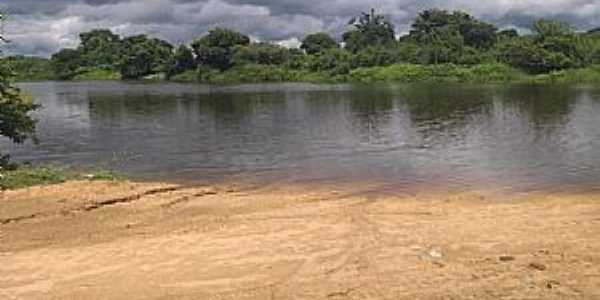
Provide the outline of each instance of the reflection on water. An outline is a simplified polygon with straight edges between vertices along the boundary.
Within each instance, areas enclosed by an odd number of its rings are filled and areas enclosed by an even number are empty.
[[[329,86],[294,84],[252,85],[219,88],[206,86],[167,84],[152,85],[117,83],[50,83],[22,84],[44,108],[39,112],[39,145],[13,146],[6,142],[0,144],[20,160],[36,162],[56,162],[77,166],[99,166],[120,171],[141,179],[176,179],[200,181],[226,180],[232,177],[271,182],[330,182],[362,180],[376,181],[395,187],[419,186],[464,188],[494,185],[501,188],[529,189],[573,185],[594,185],[600,178],[600,90],[590,87],[542,86],[511,85],[507,86],[441,85]]]

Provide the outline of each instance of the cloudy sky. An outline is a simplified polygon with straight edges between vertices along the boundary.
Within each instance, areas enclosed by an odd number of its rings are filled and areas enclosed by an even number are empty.
[[[12,41],[7,48],[12,54],[37,55],[46,56],[60,48],[77,46],[79,33],[97,27],[109,28],[122,35],[144,33],[154,35],[174,43],[188,42],[214,26],[224,26],[239,30],[258,40],[280,41],[290,45],[310,32],[324,31],[340,35],[349,17],[373,7],[387,15],[395,23],[398,32],[405,32],[418,11],[434,7],[465,10],[498,26],[524,28],[535,18],[546,17],[568,21],[583,29],[600,26],[600,0],[1,0],[0,9],[8,13],[8,21],[1,30]]]

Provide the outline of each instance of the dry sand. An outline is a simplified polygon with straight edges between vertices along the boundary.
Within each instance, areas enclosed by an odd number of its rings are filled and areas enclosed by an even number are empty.
[[[534,194],[493,197],[482,192],[374,195],[349,188],[333,191],[325,187],[287,186],[244,189],[229,186],[187,187],[165,184],[114,182],[70,182],[65,184],[0,193],[0,299],[600,299],[600,194],[590,193]]]

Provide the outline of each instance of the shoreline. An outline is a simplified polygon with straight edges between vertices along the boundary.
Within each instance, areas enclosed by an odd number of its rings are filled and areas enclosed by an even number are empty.
[[[600,296],[600,240],[600,192],[529,193],[509,196],[483,191],[394,193],[377,195],[360,193],[370,186],[325,186],[279,185],[247,187],[234,184],[192,187],[161,183],[137,183],[126,181],[71,181],[61,184],[0,192],[0,297],[5,298],[166,299],[388,299],[473,298],[588,299]]]
[[[66,80],[51,78],[27,81],[25,77],[19,78],[19,82],[43,82],[47,81],[68,82],[112,81],[123,82],[190,84],[223,85],[282,83],[331,84],[413,84],[424,83],[495,84],[592,84],[600,82],[600,66],[596,65],[537,74],[529,74],[501,63],[465,65],[451,64],[428,65],[410,64],[393,64],[385,66],[367,67],[353,69],[347,74],[330,74],[323,72],[301,71],[263,65],[246,65],[234,68],[230,70],[214,74],[202,80],[198,79],[198,72],[193,70],[182,73],[169,80],[165,79],[152,79],[122,80],[119,75],[104,77],[95,77],[93,73],[88,76]]]

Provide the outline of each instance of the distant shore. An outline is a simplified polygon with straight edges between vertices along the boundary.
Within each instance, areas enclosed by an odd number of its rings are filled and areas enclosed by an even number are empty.
[[[456,193],[427,193],[376,195],[360,192],[369,187],[300,186],[266,186],[249,189],[234,185],[189,187],[160,183],[135,183],[124,181],[70,181],[65,183],[0,192],[0,280],[0,298],[165,299],[398,299],[465,298],[592,299],[600,296],[600,218],[600,193],[531,194],[506,196],[479,191]]]

